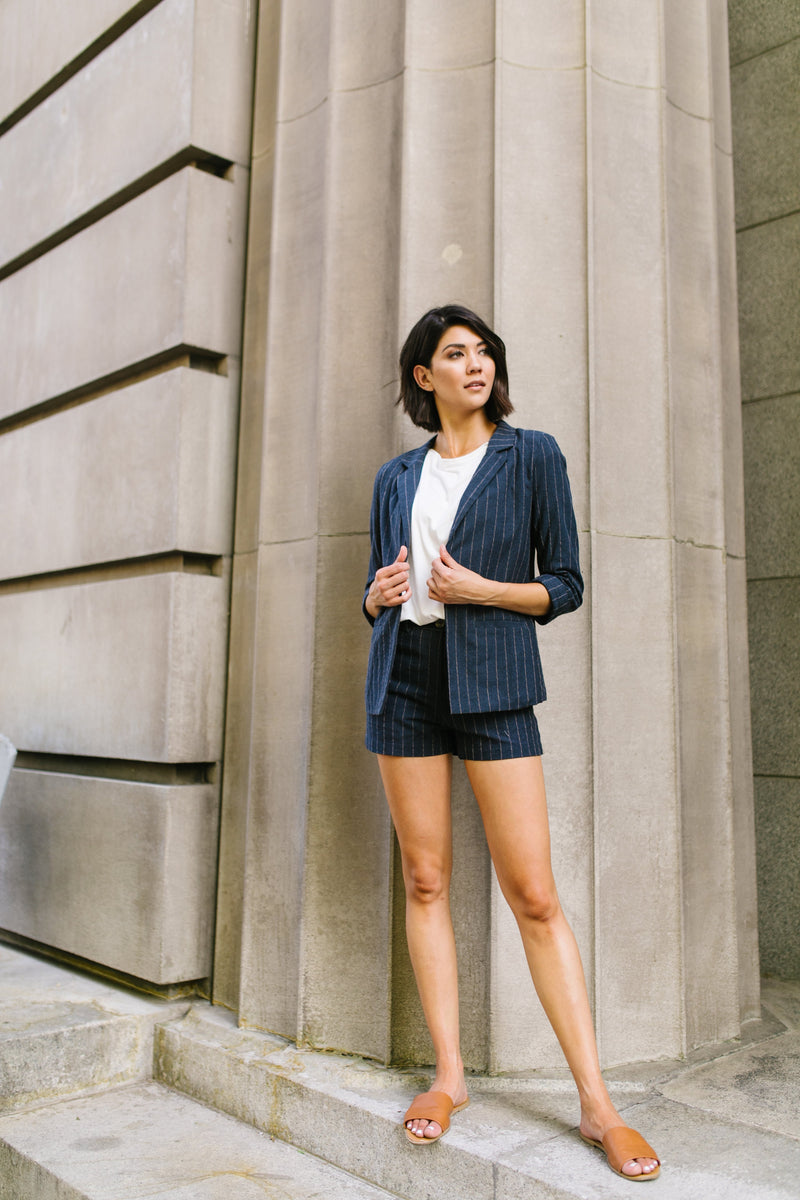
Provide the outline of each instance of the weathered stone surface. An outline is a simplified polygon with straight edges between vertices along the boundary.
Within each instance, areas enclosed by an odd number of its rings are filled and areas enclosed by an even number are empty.
[[[720,389],[722,412],[725,544],[728,554],[744,559],[745,549],[745,511],[742,436],[742,415],[738,323],[738,301],[736,259],[736,239],[734,218],[733,171],[730,156],[716,149],[716,182],[719,301],[720,359]]]
[[[183,1016],[189,1007],[186,1001],[166,1001],[138,994],[81,972],[4,945],[0,949],[0,1041],[3,1069],[0,1085],[0,1111],[9,1112],[106,1087],[112,1087],[148,1078],[153,1072],[153,1028],[156,1022]],[[4,825],[0,818],[0,837]]]
[[[310,114],[324,103],[330,85],[330,46],[332,6],[328,4],[320,5],[317,0],[298,0],[282,9],[280,23],[280,73],[277,117],[280,122],[290,122]]]
[[[759,940],[762,968],[765,973],[785,979],[800,979],[800,949],[796,932],[800,926],[800,866],[796,849],[800,841],[800,780],[795,777],[778,778],[755,777],[758,872]]]
[[[321,335],[319,293],[325,253],[324,212],[327,110],[324,106],[287,125],[280,133],[281,170],[275,186],[269,286],[271,295],[281,297],[278,313],[272,300],[269,312],[275,316],[263,333],[266,343],[266,399],[263,392],[259,403],[265,406],[262,454],[272,466],[264,475],[258,539],[269,542],[310,537],[316,530],[318,506],[317,433],[321,363],[316,349]],[[304,437],[286,437],[290,421],[293,428],[304,430]]]
[[[677,539],[720,547],[724,546],[723,409],[720,390],[719,277],[714,176],[716,161],[708,123],[669,105],[664,117],[667,234],[670,407],[673,484],[672,515],[673,531]]]
[[[800,395],[790,395],[745,405],[743,409],[747,547],[748,574],[753,580],[800,575],[800,416]]]
[[[735,64],[756,56],[800,36],[800,12],[793,0],[728,0],[731,62]]]
[[[242,1023],[297,1038],[300,997],[302,993],[301,942],[303,931],[303,878],[305,869],[309,758],[313,733],[310,720],[315,616],[314,567],[317,561],[315,540],[264,546],[258,558],[256,592],[258,601],[248,646],[247,635],[233,647],[246,655],[230,664],[235,687],[245,688],[252,715],[251,739],[242,745],[243,757],[232,765],[236,777],[247,783],[247,830],[243,863],[232,857],[221,879],[222,906],[243,873],[244,908],[242,916],[239,1013]]]
[[[162,1200],[259,1200],[270,1195],[286,1200],[392,1200],[388,1193],[248,1126],[152,1082],[115,1092],[43,1108],[24,1116],[0,1119],[0,1167],[15,1196],[36,1196],[37,1200],[106,1200],[123,1195],[129,1200],[145,1200],[156,1195]]]
[[[328,154],[328,194],[338,233],[326,245],[324,309],[327,315],[319,347],[318,413],[319,495],[318,522],[321,534],[330,535],[366,529],[375,468],[393,453],[391,431],[395,416],[398,341],[396,289],[392,282],[399,245],[399,209],[396,180],[401,144],[402,80],[331,97],[329,118],[331,139]],[[340,303],[342,281],[346,279],[360,300],[357,321],[348,305]],[[354,438],[359,444],[359,456],[353,456]],[[371,164],[365,176],[363,163]]]
[[[221,5],[209,0],[164,0],[0,139],[0,266],[49,237],[187,147],[246,165],[249,157],[252,46],[246,0]],[[97,122],[98,111],[113,112],[113,121]],[[38,168],[46,161],[47,172]]]
[[[584,6],[581,0],[563,0],[556,8],[547,0],[504,0],[502,7],[495,10],[496,31],[498,56],[509,64],[537,69],[558,69],[567,70],[583,67],[585,59],[585,19]]]
[[[743,1049],[720,1060],[692,1068],[662,1089],[665,1096],[727,1120],[768,1130],[792,1138],[797,1138],[796,1114],[800,1105],[800,1032],[787,1032],[767,1043]]]
[[[737,239],[742,395],[744,400],[765,398],[800,392],[800,341],[797,337],[797,306],[794,300],[800,275],[800,213],[793,214],[740,232]]]
[[[331,37],[333,50],[330,63],[330,79],[332,90],[339,91],[366,88],[394,79],[401,73],[404,65],[405,29],[408,13],[392,0],[374,0],[366,4],[361,0],[344,0],[331,8]],[[298,74],[306,74],[304,67]]]
[[[710,70],[710,46],[709,9],[717,0],[672,0],[663,10],[664,80],[667,101],[685,114],[708,121],[712,112],[712,74]]]
[[[735,68],[732,73],[733,101],[736,107],[735,147],[734,162],[736,193],[736,220],[740,228],[773,219],[795,210],[800,189],[800,123],[797,119],[797,79],[800,72],[800,36],[794,40]]]
[[[728,0],[708,0],[709,20],[709,35],[710,69],[712,85],[712,106],[713,136],[716,147],[722,152],[730,156],[732,151],[731,93],[730,78],[730,62],[728,30]],[[720,226],[718,234],[723,232]]]
[[[232,1015],[196,1006],[185,1019],[160,1029],[157,1050],[158,1077],[198,1099],[280,1135],[289,1131],[294,1143],[400,1195],[449,1200],[454,1196],[496,1196],[500,1199],[593,1200],[600,1196],[624,1198],[630,1185],[612,1176],[601,1154],[579,1141],[575,1127],[579,1115],[572,1081],[533,1075],[470,1079],[471,1107],[454,1118],[449,1133],[434,1154],[421,1154],[405,1142],[397,1126],[413,1092],[428,1086],[425,1077],[334,1055],[281,1047],[276,1040],[236,1029]],[[787,1200],[795,1194],[800,1150],[795,1136],[767,1129],[748,1108],[765,1083],[772,1093],[772,1129],[794,1120],[797,1076],[793,1060],[783,1065],[768,1050],[779,1027],[774,1021],[758,1028],[746,1070],[756,1065],[752,1088],[745,1083],[746,1097],[734,1097],[730,1114],[713,1108],[714,1091],[707,1078],[702,1093],[685,1062],[639,1064],[609,1079],[612,1098],[626,1121],[640,1129],[664,1159],[658,1194],[680,1200],[691,1194],[721,1200]],[[736,1043],[726,1043],[722,1057],[708,1065],[708,1076],[724,1075]],[[687,1099],[666,1099],[662,1092],[685,1079]],[[717,1087],[717,1100],[733,1096],[729,1078]],[[759,1056],[770,1058],[757,1070]],[[780,1078],[789,1083],[781,1095]]]
[[[602,0],[592,4],[587,13],[590,66],[593,71],[606,79],[640,88],[657,89],[660,85],[660,14],[654,6],[640,3],[636,0]]]
[[[739,968],[735,894],[734,805],[730,770],[731,730],[728,706],[728,632],[726,608],[727,581],[724,556],[716,549],[678,543],[674,552],[678,694],[680,721],[679,751],[682,834],[684,973],[687,1048],[737,1036],[740,1019],[738,985]],[[739,862],[744,884],[746,863]]]
[[[586,337],[585,86],[582,74],[576,71],[524,70],[515,65],[503,64],[496,69],[504,119],[497,133],[499,148],[495,259],[497,274],[494,321],[507,345],[511,396],[516,409],[511,421],[519,426],[543,429],[555,435],[567,457],[580,526],[587,527],[589,496],[585,431],[587,382]]]
[[[7,737],[0,735],[0,800],[1,802],[16,756],[16,749]]]
[[[676,881],[681,857],[675,809],[677,790],[675,723],[677,703],[673,635],[673,548],[668,540],[594,536],[592,553],[594,738],[604,749],[594,762],[595,960],[595,1004],[602,1063],[607,1064],[673,1055],[683,1052],[681,971],[683,924]],[[646,855],[631,854],[631,847],[644,843],[649,848]]]
[[[800,676],[800,578],[790,578],[751,580],[748,589],[748,601],[750,644],[753,751],[755,775],[800,777],[800,724],[797,720],[797,681]]]
[[[0,595],[3,670],[0,674],[0,706],[6,731],[19,749],[164,762],[210,762],[220,757],[226,633],[227,588],[224,578],[169,572]]]
[[[205,978],[210,972],[216,842],[217,789],[209,785],[167,786],[16,769],[0,814],[0,928],[158,984]]]
[[[233,183],[190,168],[171,177],[0,283],[0,417],[9,416],[184,344],[221,355],[238,355],[240,341],[243,255],[243,207],[246,202],[246,173],[237,174]]]
[[[733,822],[735,865],[735,895],[737,922],[741,1020],[751,1020],[759,1016],[760,990],[759,946],[757,937],[758,909],[754,815],[749,656],[747,632],[747,589],[745,560],[728,556],[726,564],[727,585],[726,606],[728,629],[728,659],[730,726],[731,780],[733,800]]]
[[[494,54],[495,12],[493,4],[479,3],[466,6],[457,0],[442,0],[433,8],[425,4],[425,0],[411,0],[406,17],[406,40],[408,61],[415,69],[434,71],[458,71],[488,62]],[[459,36],[452,36],[457,28]]]
[[[433,306],[460,299],[490,319],[493,306],[493,232],[494,120],[491,116],[494,92],[494,70],[490,63],[450,70],[409,69],[404,80],[404,128],[425,133],[405,137],[401,197],[401,228],[403,232],[399,320],[401,340],[421,314]]]
[[[665,409],[668,388],[664,275],[666,269],[663,224],[663,164],[652,148],[661,144],[662,128],[659,96],[649,89],[628,87],[594,76],[589,80],[592,129],[589,149],[591,181],[589,254],[593,263],[589,302],[589,353],[593,367],[590,397],[590,442],[593,523],[600,531],[626,535],[668,536],[670,531],[670,486]]]
[[[374,757],[363,748],[364,711],[363,690],[369,627],[347,590],[328,589],[324,581],[352,577],[364,560],[365,538],[356,536],[318,539],[316,571],[321,587],[315,607],[308,810],[305,850],[301,1009],[303,1037],[315,1043],[385,1059],[391,1054],[390,1015],[387,1011],[390,903],[391,825],[379,784]],[[343,944],[347,946],[348,971],[339,970]],[[362,917],[366,911],[373,915],[366,923]],[[360,847],[355,861],[351,850]]]
[[[90,3],[54,6],[49,0],[7,0],[0,8],[0,45],[13,48],[13,53],[4,55],[3,70],[0,76],[0,117],[7,117],[40,89],[64,67],[104,34],[106,30],[135,7],[132,0],[94,0]]]
[[[9,432],[0,439],[0,511],[15,512],[15,520],[9,529],[0,571],[6,579],[173,551],[218,555],[230,553],[235,462],[235,403],[230,380],[201,371],[178,368]]]

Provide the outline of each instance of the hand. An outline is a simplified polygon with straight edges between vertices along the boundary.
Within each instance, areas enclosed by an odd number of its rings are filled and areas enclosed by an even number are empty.
[[[485,604],[490,588],[488,582],[481,576],[457,563],[442,544],[439,557],[433,560],[431,577],[428,581],[428,594],[430,598],[445,604]]]
[[[406,546],[402,546],[396,559],[393,563],[378,569],[369,591],[367,599],[367,607],[373,617],[380,608],[400,605],[410,598],[412,593],[409,583],[408,550]]]

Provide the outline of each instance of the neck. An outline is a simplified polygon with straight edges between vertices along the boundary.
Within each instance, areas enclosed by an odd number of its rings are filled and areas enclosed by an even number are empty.
[[[456,423],[446,419],[441,421],[442,427],[436,438],[435,448],[441,457],[448,458],[463,457],[489,440],[496,427],[486,416],[482,409],[464,421]]]

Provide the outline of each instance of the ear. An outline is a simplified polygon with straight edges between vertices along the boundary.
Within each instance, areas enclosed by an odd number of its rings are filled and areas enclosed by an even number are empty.
[[[424,390],[429,391],[433,391],[433,384],[430,378],[430,370],[419,364],[413,368],[413,377],[418,386]]]

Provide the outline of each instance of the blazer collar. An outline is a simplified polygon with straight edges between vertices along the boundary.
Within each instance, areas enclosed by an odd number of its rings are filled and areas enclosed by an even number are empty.
[[[479,464],[461,499],[451,531],[451,536],[467,511],[505,462],[505,453],[515,445],[516,437],[514,429],[502,420],[497,425],[488,443],[486,453]],[[434,448],[436,434],[421,446],[400,455],[400,463],[403,468],[397,483],[401,519],[403,523],[403,537],[407,545],[411,534],[411,511],[415,494],[418,486],[425,457],[429,449]]]

